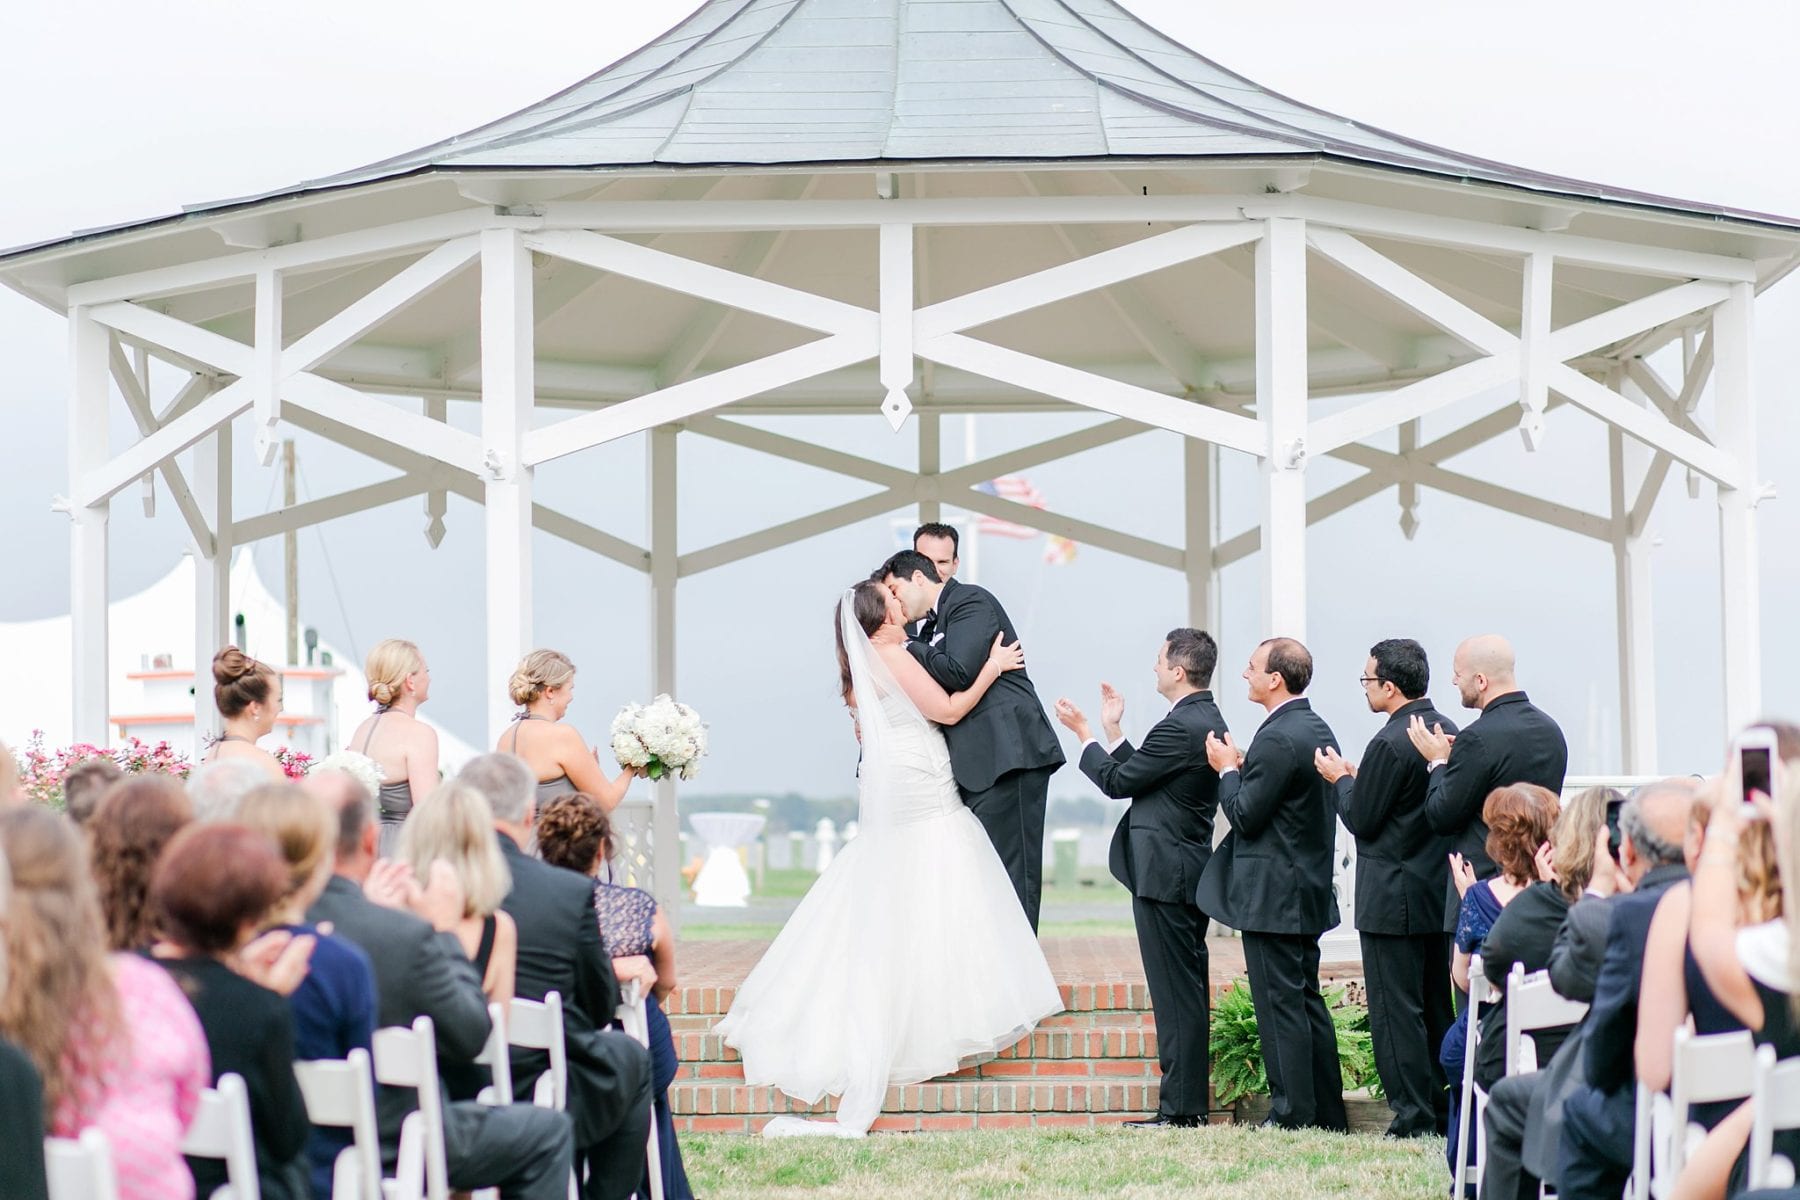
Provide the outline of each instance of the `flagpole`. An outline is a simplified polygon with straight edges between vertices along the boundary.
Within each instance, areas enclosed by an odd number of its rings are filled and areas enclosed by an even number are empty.
[[[981,515],[969,512],[963,534],[963,552],[960,556],[959,571],[965,584],[975,584],[979,582],[978,570]],[[972,412],[965,415],[964,430],[964,464],[968,465],[977,461],[976,415]]]

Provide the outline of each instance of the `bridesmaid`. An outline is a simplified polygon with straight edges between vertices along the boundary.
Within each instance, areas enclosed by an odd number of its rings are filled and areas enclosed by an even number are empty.
[[[517,755],[532,769],[537,780],[537,801],[540,808],[552,798],[575,791],[591,795],[610,813],[624,797],[637,771],[628,767],[610,781],[599,764],[597,751],[590,749],[572,726],[561,723],[574,693],[575,666],[565,655],[555,650],[537,649],[526,655],[509,680],[509,697],[523,709],[514,723],[501,735],[495,751]]]
[[[258,746],[257,742],[272,732],[282,708],[282,683],[272,668],[250,657],[235,646],[227,646],[214,656],[212,667],[215,684],[215,704],[224,721],[223,733],[207,753],[205,761],[210,762],[234,758],[246,760],[261,768],[274,780],[287,781],[286,772],[274,755]]]
[[[375,713],[356,728],[348,748],[370,757],[380,768],[383,780],[378,797],[380,825],[379,855],[392,858],[403,825],[415,802],[432,793],[439,783],[439,742],[437,732],[417,718],[418,708],[429,699],[430,670],[414,642],[386,638],[372,649],[364,665],[369,699],[378,704]]]

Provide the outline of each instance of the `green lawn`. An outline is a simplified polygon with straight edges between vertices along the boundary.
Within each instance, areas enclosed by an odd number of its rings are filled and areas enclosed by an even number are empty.
[[[720,1200],[735,1197],[883,1197],[887,1200],[949,1200],[964,1197],[1010,1197],[1251,1198],[1255,1200],[1305,1200],[1326,1195],[1388,1200],[1435,1200],[1446,1191],[1442,1140],[1395,1142],[1377,1136],[1273,1131],[1249,1127],[1217,1126],[1199,1130],[1144,1133],[1122,1130],[1058,1130],[880,1135],[861,1140],[791,1139],[768,1141],[740,1136],[687,1134],[680,1141],[695,1195]]]

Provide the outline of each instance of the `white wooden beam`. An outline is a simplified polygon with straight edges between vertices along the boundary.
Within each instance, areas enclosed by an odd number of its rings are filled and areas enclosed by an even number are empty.
[[[255,371],[254,349],[250,346],[135,303],[117,302],[98,306],[92,312],[93,318],[120,332],[137,338],[215,370],[243,378],[249,378]]]
[[[1152,426],[1195,437],[1250,454],[1263,454],[1266,442],[1256,422],[1241,416],[1221,411],[958,334],[944,334],[918,341],[916,353],[939,363]]]
[[[648,439],[647,538],[650,550],[649,574],[652,694],[677,695],[677,594],[679,575],[677,510],[678,500],[678,457],[677,430],[667,426],[651,429]],[[655,885],[658,901],[671,916],[679,911],[681,898],[680,821],[675,777],[667,776],[653,784],[655,803],[653,848]]]
[[[534,334],[531,253],[518,231],[508,229],[490,229],[481,234],[482,436],[484,479],[488,740],[495,745],[512,712],[506,686],[514,668],[532,644],[533,588],[531,543],[533,470],[522,454],[523,439],[530,425],[534,383]]]
[[[1218,447],[1193,439],[1183,439],[1183,463],[1185,544],[1182,548],[1187,596],[1187,619],[1190,626],[1208,631],[1216,638],[1220,637],[1218,575],[1214,563],[1214,548],[1218,539],[1217,504]]]
[[[941,415],[934,412],[918,414],[918,474],[921,481],[932,480],[934,485],[942,469]],[[929,498],[924,494],[926,489],[921,487],[916,517],[920,524],[941,522],[942,509],[934,487]]]
[[[1347,270],[1369,282],[1422,317],[1476,349],[1494,356],[1515,353],[1519,341],[1514,335],[1419,276],[1351,236],[1337,230],[1308,227],[1308,242],[1315,250]]]
[[[1394,481],[1382,472],[1370,471],[1309,500],[1306,506],[1306,517],[1308,528],[1394,486]],[[1259,552],[1262,544],[1262,532],[1259,525],[1217,543],[1213,552],[1213,567],[1216,571]]]
[[[480,240],[474,235],[446,242],[412,263],[299,338],[281,354],[280,364],[283,375],[307,372],[429,292],[467,266],[479,254]]]
[[[1186,571],[1186,556],[1182,549],[1051,511],[1022,504],[982,492],[972,490],[952,494],[953,503],[973,511],[1177,571]]]
[[[1559,364],[1551,368],[1551,387],[1571,402],[1654,448],[1658,449],[1727,487],[1739,486],[1742,468],[1734,458],[1690,433],[1683,431],[1659,415],[1654,415],[1628,401],[1612,390],[1565,365]]]
[[[424,533],[428,546],[435,550],[440,546],[446,533],[447,493],[442,487],[435,487],[427,493],[425,508],[427,523]],[[447,399],[442,396],[426,396],[423,401],[424,414],[427,419],[447,424]]]
[[[1311,423],[1308,440],[1312,454],[1325,454],[1343,446],[1405,424],[1496,388],[1517,374],[1517,364],[1495,355],[1457,366],[1405,386],[1387,394],[1319,418]]]
[[[1241,220],[1241,207],[1250,197],[1186,195],[1037,197],[1024,204],[1016,197],[974,198],[912,198],[805,201],[759,200],[680,203],[613,201],[604,202],[552,201],[530,207],[545,229],[647,232],[873,228],[890,221],[922,226],[981,226],[1220,221]]]
[[[75,740],[105,747],[112,741],[109,713],[109,677],[108,504],[112,491],[83,499],[81,483],[102,470],[107,450],[110,339],[106,328],[85,308],[70,309],[70,356],[73,384],[69,413],[67,458],[72,491],[78,494],[68,513],[71,519],[70,563],[72,732]]]
[[[1125,419],[1114,419],[1011,450],[1002,452],[949,471],[941,472],[938,486],[941,497],[1002,476],[1018,474],[1036,467],[1152,431],[1156,427]]]
[[[218,426],[193,447],[192,470],[198,507],[214,533],[210,547],[194,546],[195,588],[193,623],[193,684],[196,739],[203,740],[222,731],[222,718],[214,703],[211,661],[216,652],[228,643],[232,613],[230,589],[231,564],[235,545],[233,494],[233,431],[229,422]]]
[[[284,385],[288,410],[302,408],[358,428],[371,436],[396,445],[406,447],[460,471],[475,474],[483,470],[484,442],[473,435],[419,413],[411,413],[348,386],[311,373],[299,373],[288,379]]]
[[[1306,637],[1306,457],[1308,453],[1306,279],[1307,228],[1303,222],[1287,218],[1271,218],[1257,247],[1256,324],[1258,433],[1262,440],[1262,607],[1264,636]]]
[[[288,507],[280,507],[258,516],[244,518],[235,522],[235,541],[244,545],[390,504],[429,491],[438,481],[428,476],[408,475],[355,488]]]
[[[914,499],[910,489],[890,488],[874,494],[681,555],[677,572],[683,578],[700,573],[903,508]]]
[[[252,350],[250,375],[253,445],[259,462],[264,468],[272,465],[279,447],[279,422],[281,414],[282,384],[281,356],[283,343],[282,282],[280,274],[271,268],[259,269],[255,277],[254,343]]]
[[[1716,309],[1713,318],[1714,365],[1713,374],[1719,441],[1732,462],[1731,478],[1719,488],[1720,530],[1723,695],[1726,737],[1732,737],[1761,715],[1762,691],[1757,506],[1760,496],[1755,395],[1753,376],[1753,284],[1736,284],[1730,297]]]
[[[683,427],[688,431],[706,437],[823,470],[892,488],[910,489],[916,477],[914,472],[739,422],[714,416],[690,418]]]
[[[1653,618],[1652,540],[1640,530],[1633,531],[1631,499],[1636,476],[1647,480],[1654,473],[1649,450],[1636,440],[1628,441],[1619,429],[1608,430],[1608,455],[1614,571],[1622,768],[1628,775],[1653,774],[1656,769],[1656,661]],[[1625,379],[1623,368],[1614,371],[1612,380],[1633,403],[1645,403],[1645,398]],[[1668,457],[1658,454],[1666,472]]]
[[[669,253],[584,230],[551,230],[524,236],[530,249],[700,298],[757,313],[829,334],[873,334],[877,317],[869,310]]]
[[[1668,288],[1558,329],[1550,337],[1550,353],[1555,360],[1561,362],[1606,348],[1634,334],[1656,329],[1670,322],[1720,303],[1729,296],[1731,285],[1714,281],[1693,281]]]
[[[878,373],[884,393],[879,407],[894,431],[898,433],[914,406],[905,389],[913,382],[915,328],[920,314],[915,311],[914,284],[914,226],[892,222],[883,224],[878,231],[879,348]]]
[[[109,354],[110,370],[142,437],[156,432],[158,425],[144,380],[145,373],[137,371],[125,358],[121,347],[112,339]],[[172,498],[187,525],[194,544],[210,554],[213,536],[176,459],[169,456],[156,466]],[[195,387],[200,381],[190,380],[188,387]]]
[[[1520,434],[1526,450],[1531,453],[1539,448],[1545,435],[1544,413],[1549,400],[1550,370],[1554,363],[1565,361],[1574,355],[1553,356],[1551,331],[1554,290],[1554,258],[1542,251],[1528,255],[1525,262],[1519,354],[1520,402]]]
[[[71,305],[100,305],[129,300],[144,300],[201,290],[219,285],[253,278],[259,270],[292,271],[336,264],[346,265],[392,257],[420,247],[475,233],[491,223],[525,224],[495,217],[491,208],[477,208],[370,228],[264,249],[258,249],[71,285],[67,292]]]
[[[86,506],[98,506],[168,458],[187,448],[250,406],[251,397],[246,380],[239,380],[210,395],[186,413],[173,419],[116,456],[93,467],[74,483],[76,504]],[[101,363],[103,371],[106,366],[103,346]],[[84,453],[83,463],[91,457]],[[103,439],[99,444],[103,454]]]
[[[859,336],[834,335],[643,395],[602,410],[591,412],[531,431],[524,439],[525,460],[536,465],[666,423],[674,423],[789,383],[875,357],[877,349],[874,327]]]

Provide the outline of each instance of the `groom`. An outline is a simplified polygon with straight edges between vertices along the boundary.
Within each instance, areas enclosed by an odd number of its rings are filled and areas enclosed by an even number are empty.
[[[1066,760],[1025,669],[1005,672],[959,723],[944,728],[955,780],[965,804],[983,825],[1006,869],[1034,933],[1038,926],[1047,787],[1051,774]],[[1008,645],[1018,637],[1001,604],[982,587],[941,578],[933,561],[912,549],[895,554],[872,576],[897,596],[908,622],[919,622],[919,631],[908,648],[946,693],[967,691],[982,669],[997,634],[1004,633]]]

